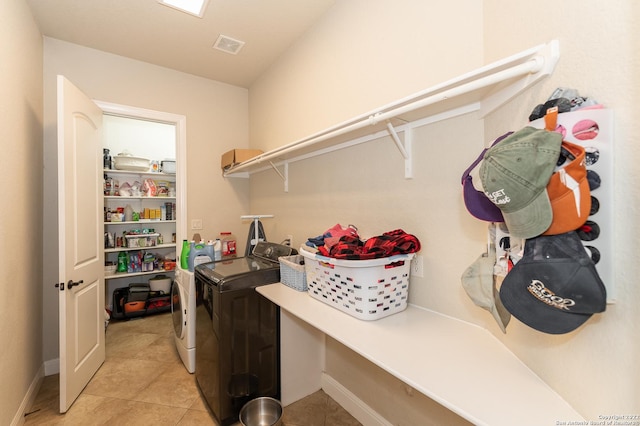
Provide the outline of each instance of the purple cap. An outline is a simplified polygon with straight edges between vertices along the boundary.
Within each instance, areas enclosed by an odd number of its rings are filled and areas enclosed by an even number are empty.
[[[481,220],[491,222],[505,222],[501,210],[492,202],[487,198],[485,194],[474,186],[471,172],[478,167],[483,159],[484,155],[488,148],[484,148],[478,157],[465,171],[462,176],[463,193],[465,205],[470,214]],[[514,132],[509,132],[495,139],[491,146],[495,145]]]

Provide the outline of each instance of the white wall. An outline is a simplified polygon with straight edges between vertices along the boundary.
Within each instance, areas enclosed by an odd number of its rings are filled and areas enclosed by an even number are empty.
[[[146,120],[141,120],[124,117],[105,115],[103,119],[103,133],[104,147],[110,149],[110,155],[114,158],[121,153],[126,152],[135,157],[147,158],[153,161],[176,160],[176,127],[172,124],[155,122]]]
[[[390,101],[555,38],[560,38],[562,54],[558,70],[551,79],[535,87],[483,121],[473,114],[417,129],[414,144],[414,179],[404,180],[401,157],[389,138],[289,165],[289,193],[284,193],[281,178],[269,170],[251,177],[251,210],[276,214],[274,221],[265,221],[266,234],[276,240],[293,233],[296,245],[338,223],[355,223],[365,238],[399,227],[418,236],[423,243],[425,278],[411,277],[410,302],[483,326],[500,339],[589,420],[613,413],[640,413],[639,373],[633,360],[638,358],[638,312],[630,307],[639,295],[632,277],[639,274],[631,239],[638,231],[632,216],[638,209],[638,189],[618,184],[619,223],[616,228],[616,292],[623,299],[570,335],[550,336],[531,330],[514,320],[503,336],[491,316],[470,302],[460,286],[460,276],[484,248],[486,225],[468,216],[461,201],[460,175],[484,146],[502,133],[525,126],[531,108],[545,100],[555,86],[573,86],[616,109],[616,158],[619,182],[637,181],[638,139],[630,134],[630,116],[638,115],[636,82],[640,71],[631,43],[636,32],[630,22],[638,8],[631,0],[604,4],[593,1],[545,2],[536,5],[494,0],[449,2],[354,0],[339,2],[250,89],[251,146],[265,149],[288,143]],[[339,355],[327,360],[327,370],[341,382],[349,383],[348,376],[340,377]],[[350,383],[350,391],[361,396],[370,391],[365,383]]]
[[[636,281],[640,272],[634,247],[639,231],[637,216],[640,205],[640,189],[627,183],[640,181],[640,136],[631,129],[640,112],[639,97],[640,61],[637,54],[640,49],[637,27],[640,6],[632,0],[618,0],[607,2],[573,0],[560,2],[544,0],[532,7],[520,2],[505,2],[498,0],[484,0],[485,53],[488,60],[493,60],[513,51],[554,38],[560,39],[561,57],[556,70],[550,78],[493,114],[486,122],[485,136],[521,126],[535,104],[545,100],[556,87],[574,87],[583,95],[593,97],[614,111],[614,158],[616,182],[614,196],[614,253],[602,253],[614,259],[614,281],[606,283],[615,291],[616,303],[608,306],[605,313],[591,319],[584,328],[567,335],[553,336],[537,333],[514,320],[503,342],[586,417],[597,421],[598,416],[610,413],[640,413],[640,371],[636,366],[640,353],[640,312],[636,306],[640,296],[640,289]]]
[[[43,188],[42,179],[42,125],[43,115],[42,92],[42,39],[25,1],[2,1],[0,5],[0,128],[0,178],[3,199],[0,211],[0,258],[3,266],[0,280],[0,369],[0,424],[7,425],[20,417],[30,395],[34,393],[42,373],[42,260],[41,256]],[[54,276],[45,282],[53,288]]]
[[[228,149],[248,146],[248,90],[229,85],[49,38],[44,39],[44,123],[45,129],[44,152],[45,208],[44,251],[44,277],[57,276],[56,188],[56,173],[55,75],[63,74],[92,99],[186,116],[188,182],[187,195],[187,219],[188,233],[199,232],[204,239],[215,238],[221,230],[230,230],[239,235],[244,232],[239,216],[248,212],[248,183],[243,180],[230,181],[221,178],[220,155]],[[44,360],[55,360],[58,355],[57,295],[53,288],[44,287]],[[202,219],[204,229],[196,231],[190,230],[191,218]]]

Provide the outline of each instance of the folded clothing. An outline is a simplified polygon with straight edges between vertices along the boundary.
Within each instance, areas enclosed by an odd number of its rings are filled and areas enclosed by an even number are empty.
[[[408,234],[401,229],[396,229],[385,233],[379,236],[373,237],[363,241],[358,237],[353,235],[345,235],[340,238],[338,242],[329,248],[322,246],[317,247],[320,254],[324,256],[338,259],[353,260],[365,260],[379,258],[389,257],[394,255],[418,252],[421,247],[420,241],[414,235]]]
[[[346,228],[339,224],[336,224],[323,233],[322,235],[308,239],[306,245],[310,247],[316,248],[324,246],[329,249],[339,241],[342,236],[347,236],[359,238],[356,227],[350,224]]]

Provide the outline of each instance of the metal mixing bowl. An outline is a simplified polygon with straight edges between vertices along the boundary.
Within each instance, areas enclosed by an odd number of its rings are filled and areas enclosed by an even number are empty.
[[[278,426],[282,425],[282,419],[283,408],[281,402],[273,398],[267,397],[260,397],[250,401],[244,405],[240,412],[239,418],[240,422],[243,426]]]

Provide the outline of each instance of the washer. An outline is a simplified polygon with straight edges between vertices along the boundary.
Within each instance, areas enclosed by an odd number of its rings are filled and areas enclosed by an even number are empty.
[[[175,271],[175,281],[172,287],[171,308],[174,333],[174,338],[179,355],[189,373],[195,373],[195,368],[196,358],[195,354],[196,346],[196,337],[195,322],[196,314],[195,310],[196,306],[196,295],[194,273],[177,267]]]
[[[228,426],[236,423],[241,409],[249,400],[258,397],[269,397],[280,399],[280,308],[255,290],[256,287],[280,281],[279,257],[298,253],[290,247],[261,241],[256,244],[251,255],[198,265],[195,269],[196,301],[196,339],[198,347],[196,366],[196,382],[217,423],[222,426]]]

